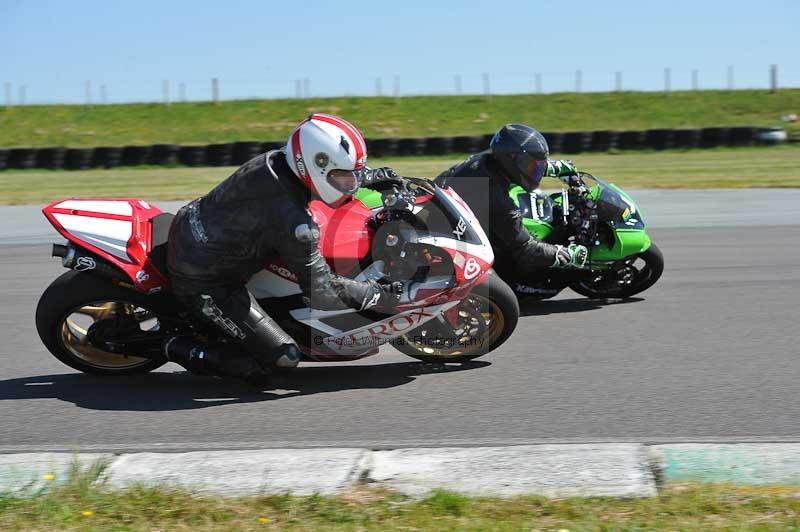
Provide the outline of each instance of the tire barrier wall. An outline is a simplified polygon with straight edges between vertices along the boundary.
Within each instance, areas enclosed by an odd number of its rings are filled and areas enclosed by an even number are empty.
[[[221,166],[240,165],[258,154],[281,147],[284,143],[280,141],[259,142],[255,141],[185,146],[162,144],[139,146],[80,148],[49,147],[43,148],[0,148],[0,169],[80,169],[146,165],[170,166],[178,164],[189,166]],[[606,152],[610,150],[652,150],[706,148],[725,146],[746,146],[786,142],[786,132],[779,128],[761,128],[750,126],[734,127],[711,127],[699,129],[657,129],[620,131],[604,130],[593,131],[543,132],[553,153],[575,154],[585,152]],[[440,155],[474,153],[487,149],[493,134],[469,136],[367,139],[368,153],[375,158],[416,155]]]

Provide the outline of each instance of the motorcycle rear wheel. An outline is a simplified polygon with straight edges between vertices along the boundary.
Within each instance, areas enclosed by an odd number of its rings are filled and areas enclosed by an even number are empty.
[[[441,329],[441,322],[435,319],[405,334],[393,342],[394,347],[404,354],[424,362],[461,362],[474,359],[484,355],[497,348],[508,339],[516,327],[520,313],[517,298],[509,286],[493,270],[486,281],[473,290],[458,306],[458,325],[447,338],[442,338],[437,329]]]
[[[569,285],[572,290],[586,297],[594,299],[619,298],[627,298],[642,292],[655,284],[663,273],[664,265],[663,254],[655,244],[651,244],[647,250],[622,262],[616,270],[627,278],[609,279],[607,275],[600,275],[596,278],[589,281],[579,281]]]
[[[120,287],[101,277],[72,270],[58,277],[42,294],[36,310],[36,324],[40,338],[49,351],[61,362],[84,373],[104,375],[129,375],[146,373],[166,364],[166,359],[143,358],[127,354],[110,352],[92,344],[87,334],[92,326],[100,321],[123,315],[132,322],[138,323],[141,331],[156,330],[160,324],[151,299],[143,294]]]

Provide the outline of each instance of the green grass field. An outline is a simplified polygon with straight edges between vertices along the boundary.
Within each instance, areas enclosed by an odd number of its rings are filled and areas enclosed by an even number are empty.
[[[800,525],[800,488],[784,487],[751,488],[707,485],[669,486],[655,498],[631,499],[603,497],[551,499],[529,496],[509,499],[471,498],[447,492],[435,492],[422,500],[411,500],[394,493],[363,488],[335,497],[286,495],[231,498],[194,495],[183,491],[139,487],[115,492],[93,485],[91,477],[81,477],[62,486],[26,497],[0,496],[0,530],[60,531],[64,530],[101,531],[283,530],[313,531],[462,530],[484,531],[561,530],[796,530]]]
[[[800,145],[774,147],[703,150],[680,152],[665,152],[575,155],[573,159],[579,168],[626,187],[639,188],[731,188],[754,187],[800,187]],[[140,197],[151,200],[188,199],[205,193],[233,171],[233,167],[201,168],[151,168],[100,169],[83,171],[12,170],[0,172],[0,204],[39,204],[70,196]],[[455,156],[441,157],[400,158],[369,161],[373,166],[390,165],[403,175],[429,177],[437,175],[460,159]],[[544,185],[557,185],[556,180],[545,180]]]
[[[317,111],[339,114],[357,125],[367,137],[420,136],[480,134],[493,132],[502,124],[512,122],[528,123],[544,131],[608,129],[642,129],[660,127],[692,127],[746,125],[766,126],[779,124],[779,115],[800,111],[800,89],[782,89],[775,93],[759,90],[652,93],[639,92],[490,96],[428,96],[399,98],[357,97],[269,100],[247,100],[212,103],[139,104],[92,106],[25,106],[0,109],[0,146],[90,146],[163,143],[198,144],[244,140],[279,140],[285,138],[294,126],[310,112]],[[800,132],[800,124],[789,124],[791,132]]]

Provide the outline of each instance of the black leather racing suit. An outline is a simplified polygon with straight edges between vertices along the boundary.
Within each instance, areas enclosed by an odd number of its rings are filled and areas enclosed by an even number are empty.
[[[489,237],[495,256],[494,268],[502,278],[523,278],[528,272],[552,266],[556,260],[557,246],[535,240],[523,226],[521,214],[508,193],[510,183],[494,160],[490,152],[486,151],[474,155],[439,175],[435,181],[441,187],[451,186],[465,201],[473,211]]]
[[[272,260],[281,259],[296,276],[309,306],[319,309],[364,308],[377,299],[375,286],[334,275],[319,250],[319,231],[307,207],[312,196],[289,169],[282,151],[274,151],[254,157],[208,193],[179,210],[171,227],[168,248],[168,266],[173,293],[195,315],[214,323],[230,337],[239,342],[250,355],[263,356],[289,346],[296,350],[296,344],[258,304],[245,287],[247,280]]]

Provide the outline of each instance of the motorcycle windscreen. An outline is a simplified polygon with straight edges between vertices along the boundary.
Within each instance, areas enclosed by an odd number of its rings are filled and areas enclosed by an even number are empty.
[[[415,206],[414,211],[418,219],[422,222],[429,233],[433,236],[441,236],[479,245],[482,244],[482,240],[472,228],[470,223],[445,198],[439,196],[441,192],[428,201]]]
[[[604,186],[596,199],[598,219],[609,223],[616,227],[639,228],[644,227],[644,222],[635,204],[626,198],[611,186]]]

